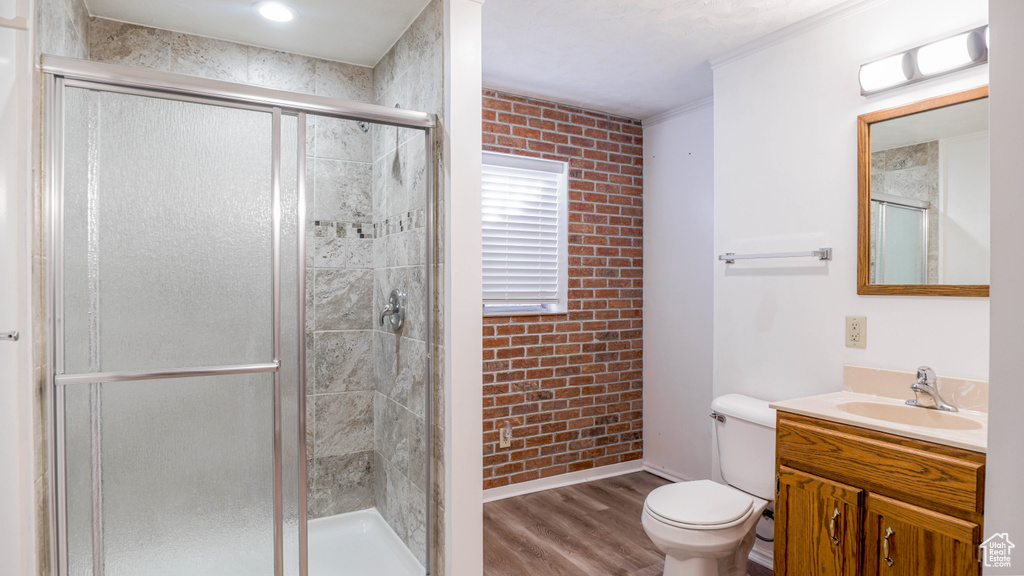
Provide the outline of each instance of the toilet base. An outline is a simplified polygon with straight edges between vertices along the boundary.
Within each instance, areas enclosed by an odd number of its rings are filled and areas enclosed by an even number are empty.
[[[756,534],[756,519],[759,514],[745,524],[722,531],[711,531],[704,533],[689,534],[691,539],[688,546],[679,546],[666,539],[665,526],[653,520],[645,513],[642,518],[644,526],[652,540],[666,554],[666,558],[663,576],[747,576],[748,556],[754,545]],[[705,537],[703,543],[694,542],[693,537]],[[674,529],[668,527],[669,534]],[[738,541],[734,539],[742,534]]]
[[[716,558],[712,557],[698,557],[690,556],[681,558],[667,555],[664,569],[663,576],[747,576],[748,562],[748,556],[754,544],[756,531],[752,530],[740,542],[734,554]]]

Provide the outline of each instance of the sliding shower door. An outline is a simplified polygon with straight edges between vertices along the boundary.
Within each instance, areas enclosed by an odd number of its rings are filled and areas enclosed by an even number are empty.
[[[55,83],[53,130],[54,346],[58,488],[62,572],[73,575],[271,575],[297,572],[299,511],[299,320],[298,119],[273,108],[227,106],[216,102],[61,80]]]
[[[44,57],[46,99],[44,176],[48,191],[47,249],[52,389],[54,576],[401,576],[427,573],[433,550],[432,388],[433,280],[433,118],[426,114],[153,72],[135,74],[122,67]]]

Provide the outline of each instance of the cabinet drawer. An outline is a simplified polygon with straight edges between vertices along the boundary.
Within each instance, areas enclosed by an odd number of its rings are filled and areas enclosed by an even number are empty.
[[[779,463],[825,476],[884,495],[931,508],[949,508],[973,514],[983,513],[984,464],[982,455],[848,426],[783,413],[779,413],[777,443]]]
[[[880,496],[868,495],[866,506],[864,576],[969,576],[981,574],[981,565],[976,559],[981,534],[979,525]]]

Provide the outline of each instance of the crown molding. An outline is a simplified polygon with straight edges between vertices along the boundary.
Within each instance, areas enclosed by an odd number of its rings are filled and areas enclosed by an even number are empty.
[[[656,125],[677,117],[708,108],[713,107],[713,96],[709,96],[688,103],[676,108],[668,110],[642,120],[642,126],[645,127]]]
[[[712,70],[793,38],[833,23],[884,3],[889,0],[850,0],[843,3],[760,37],[748,43],[708,60]]]

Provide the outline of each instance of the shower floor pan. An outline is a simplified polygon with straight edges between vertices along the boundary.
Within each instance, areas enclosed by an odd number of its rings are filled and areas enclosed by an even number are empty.
[[[308,554],[309,576],[423,576],[425,570],[375,508],[308,521]]]

